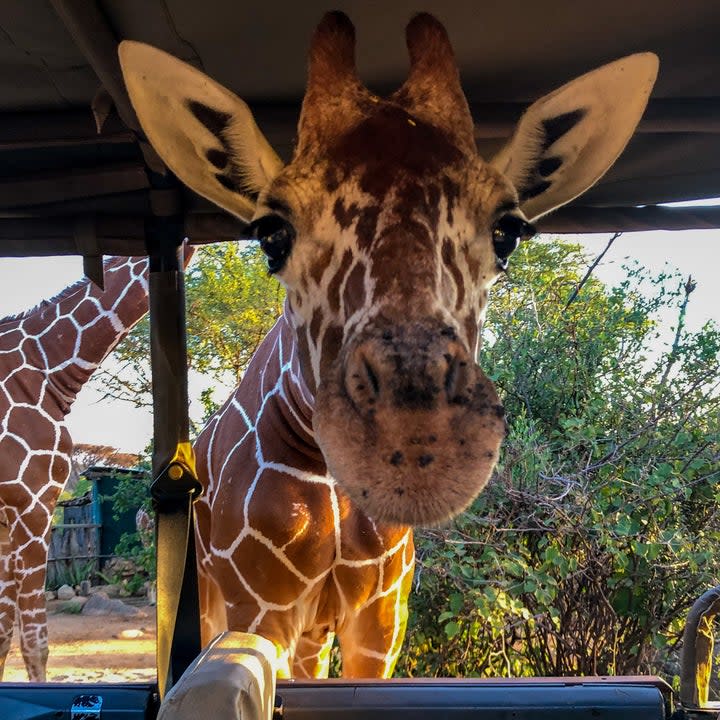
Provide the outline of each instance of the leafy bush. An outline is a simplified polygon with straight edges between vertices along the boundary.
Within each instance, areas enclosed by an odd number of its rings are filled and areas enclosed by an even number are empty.
[[[558,241],[527,243],[513,258],[510,282],[500,283],[492,299],[480,362],[497,384],[508,412],[510,430],[499,465],[487,489],[451,527],[416,533],[418,566],[406,649],[395,672],[399,675],[446,676],[620,674],[662,670],[662,662],[678,641],[688,606],[701,592],[720,581],[718,513],[720,494],[720,397],[718,393],[720,334],[712,323],[697,332],[685,331],[684,318],[694,285],[668,273],[653,278],[638,267],[629,268],[626,281],[612,290],[590,277],[570,303],[586,264],[579,247]],[[671,334],[662,346],[664,327],[672,322]]]
[[[106,577],[107,581],[120,583],[129,594],[135,594],[148,581],[153,582],[156,577],[156,565],[154,533],[137,530],[123,533],[113,553],[117,557],[129,561],[138,571],[129,578],[113,577]],[[146,454],[137,466],[146,471],[145,476],[139,479],[137,475],[131,474],[117,473],[115,490],[109,497],[113,504],[114,515],[116,519],[129,510],[142,509],[152,517],[150,486],[152,481],[149,459]]]
[[[84,581],[92,579],[96,573],[96,564],[94,560],[76,564],[72,561],[57,560],[54,564],[51,581],[50,578],[46,584],[46,590],[55,591],[64,585],[68,585],[74,588]]]

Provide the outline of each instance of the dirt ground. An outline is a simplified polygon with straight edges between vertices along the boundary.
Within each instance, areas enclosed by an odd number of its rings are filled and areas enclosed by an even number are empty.
[[[155,660],[156,637],[155,624],[155,608],[147,605],[139,605],[144,615],[125,620],[116,616],[91,616],[56,612],[60,603],[51,600],[48,604],[48,629],[50,645],[48,668],[48,681],[93,682],[121,682],[154,680],[156,675]],[[12,648],[7,660],[4,680],[10,682],[27,682],[27,676],[17,640],[14,636]]]

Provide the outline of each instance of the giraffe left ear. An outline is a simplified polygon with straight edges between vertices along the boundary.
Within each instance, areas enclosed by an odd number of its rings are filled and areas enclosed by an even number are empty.
[[[659,60],[653,53],[640,53],[623,58],[583,75],[542,98],[529,107],[519,122],[513,137],[505,148],[492,160],[492,164],[512,181],[518,193],[522,210],[528,219],[533,220],[570,201],[592,186],[611,166],[628,143],[645,109],[657,75]]]
[[[282,168],[282,163],[260,131],[248,106],[241,99],[194,67],[156,48],[135,41],[123,41],[118,48],[125,84],[143,129],[155,149],[171,170],[189,187],[218,205],[247,221],[252,217],[258,192],[268,184]]]

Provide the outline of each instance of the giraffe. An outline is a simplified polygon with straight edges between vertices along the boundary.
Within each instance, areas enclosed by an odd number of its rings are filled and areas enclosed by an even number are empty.
[[[99,365],[148,310],[148,260],[141,257],[116,257],[104,263],[105,291],[84,278],[29,311],[0,320],[0,532],[0,676],[1,680],[17,614],[21,650],[30,681],[45,681],[48,652],[45,587],[47,558],[53,510],[69,475],[72,441],[65,420],[77,395]],[[185,250],[186,263],[193,252]]]
[[[478,156],[471,117],[448,36],[440,22],[428,14],[417,14],[405,28],[411,68],[404,84],[388,97],[379,97],[362,85],[355,70],[355,32],[348,16],[335,11],[324,16],[311,42],[307,83],[292,160],[285,166],[264,138],[244,101],[196,69],[149,45],[126,40],[119,48],[125,82],[145,134],[172,171],[195,191],[246,221],[287,293],[283,315],[260,346],[237,390],[203,430],[194,447],[205,492],[197,507],[196,527],[204,642],[225,628],[257,633],[275,642],[279,677],[326,675],[330,644],[337,635],[345,677],[390,676],[403,640],[414,560],[412,525],[443,523],[464,509],[484,486],[493,469],[505,431],[504,411],[493,385],[475,361],[489,291],[520,241],[535,234],[531,221],[578,196],[601,177],[624,148],[645,108],[658,68],[657,56],[645,52],[621,59],[578,78],[529,106],[508,143],[489,161]]]

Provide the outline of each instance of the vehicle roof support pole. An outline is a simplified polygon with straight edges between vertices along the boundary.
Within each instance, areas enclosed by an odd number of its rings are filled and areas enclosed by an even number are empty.
[[[152,465],[154,479],[151,488],[156,516],[157,568],[157,653],[159,693],[161,700],[200,652],[200,620],[194,534],[194,516],[193,503],[202,490],[196,476],[189,433],[184,283],[182,245],[185,234],[182,218],[178,216],[152,217],[146,224],[146,235],[150,266],[149,280],[154,430]]]

